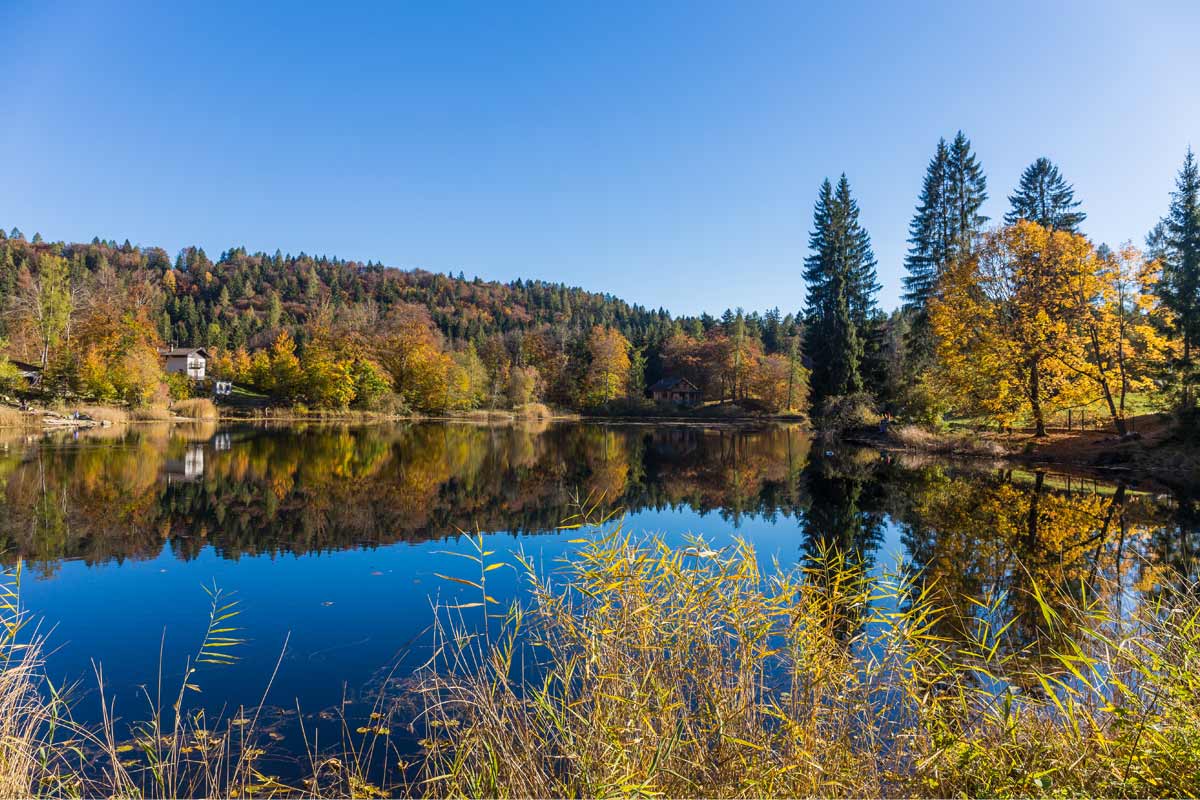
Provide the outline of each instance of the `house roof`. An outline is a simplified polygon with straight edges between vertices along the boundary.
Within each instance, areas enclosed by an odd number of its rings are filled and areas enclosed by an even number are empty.
[[[697,392],[700,390],[695,385],[685,378],[679,377],[664,377],[649,387],[649,391],[668,391]]]
[[[207,359],[209,355],[204,347],[196,348],[177,348],[161,349],[159,354],[168,357],[185,357],[194,354],[198,354]]]
[[[9,362],[10,363],[24,374],[38,373],[42,373],[42,367],[26,362],[10,359]]]

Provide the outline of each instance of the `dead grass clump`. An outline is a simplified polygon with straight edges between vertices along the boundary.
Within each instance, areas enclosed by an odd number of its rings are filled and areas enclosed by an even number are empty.
[[[66,412],[66,416],[71,416],[75,413],[79,413],[80,417],[106,423],[115,424],[125,423],[129,421],[130,415],[125,409],[110,406],[94,405],[83,405],[74,407]]]
[[[996,458],[1005,456],[1007,452],[1000,443],[978,437],[966,432],[954,433],[940,433],[915,425],[902,425],[889,428],[890,438],[895,442],[908,448],[949,455],[991,457]]]
[[[133,421],[168,421],[171,417],[171,412],[167,407],[159,405],[147,405],[133,408],[129,411],[129,418]]]
[[[552,417],[552,411],[544,404],[535,402],[520,405],[514,408],[514,415],[527,419],[548,419]]]
[[[28,420],[26,414],[19,409],[4,405],[0,405],[0,427],[22,427],[28,424]]]
[[[193,398],[176,402],[171,409],[179,416],[195,419],[213,420],[218,418],[218,411],[216,405],[208,398]]]

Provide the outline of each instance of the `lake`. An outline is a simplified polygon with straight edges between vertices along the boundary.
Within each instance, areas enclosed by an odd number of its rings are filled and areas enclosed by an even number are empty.
[[[796,566],[829,545],[858,554],[872,567],[922,570],[956,600],[1005,594],[1006,609],[1033,632],[1039,619],[1023,588],[1031,578],[1054,587],[1108,586],[1105,602],[1130,605],[1181,573],[1195,577],[1200,528],[1197,500],[1068,476],[883,454],[868,449],[827,449],[796,426],[610,425],[564,422],[525,427],[428,422],[379,426],[230,426],[210,424],[113,428],[0,439],[0,560],[9,568],[23,561],[22,601],[50,636],[49,675],[75,687],[77,719],[94,724],[101,715],[94,670],[100,668],[119,717],[129,721],[145,717],[144,687],[174,683],[205,633],[212,587],[239,601],[237,662],[201,666],[195,678],[210,714],[258,703],[279,662],[267,701],[270,735],[298,757],[297,719],[332,743],[341,735],[339,717],[361,723],[382,692],[403,696],[405,678],[429,655],[428,631],[433,599],[452,600],[467,588],[440,576],[470,575],[466,534],[480,533],[499,561],[518,550],[550,572],[585,533],[560,527],[583,508],[619,513],[629,530],[659,532],[677,544],[701,534],[719,548],[742,536],[763,555]],[[522,590],[517,570],[500,569],[488,574],[490,592],[504,603]],[[417,747],[399,731],[400,749]]]

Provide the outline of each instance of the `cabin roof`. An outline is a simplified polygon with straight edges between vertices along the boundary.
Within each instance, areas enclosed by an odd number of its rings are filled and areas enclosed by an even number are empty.
[[[696,386],[687,379],[682,377],[664,377],[659,380],[649,387],[649,391],[669,391],[692,392],[697,392],[700,390]]]

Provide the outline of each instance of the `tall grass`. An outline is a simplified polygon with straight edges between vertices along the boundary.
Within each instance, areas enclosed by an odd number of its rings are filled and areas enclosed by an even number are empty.
[[[50,795],[79,795],[81,788],[80,773],[82,758],[77,739],[64,732],[70,729],[67,707],[60,690],[46,678],[42,657],[45,640],[36,630],[29,630],[30,616],[21,608],[19,594],[20,570],[0,571],[0,798],[26,797],[34,793]]]
[[[146,712],[127,734],[98,670],[104,724],[93,730],[74,724],[62,691],[46,680],[40,657],[43,645],[19,604],[19,569],[0,583],[0,796],[379,796],[385,793],[483,797],[700,796],[1195,796],[1200,793],[1200,607],[1195,586],[1160,590],[1131,611],[1118,612],[1117,596],[1073,586],[1055,590],[1029,583],[1022,604],[1003,594],[959,599],[905,571],[870,568],[851,555],[827,549],[796,567],[760,563],[752,547],[740,540],[720,549],[699,538],[674,547],[658,536],[635,537],[618,526],[583,539],[559,570],[548,574],[520,555],[511,563],[527,584],[523,599],[502,607],[489,586],[505,565],[479,536],[451,581],[463,595],[436,603],[431,657],[417,674],[415,729],[425,737],[413,784],[389,738],[392,721],[378,701],[365,728],[343,723],[342,747],[332,756],[306,737],[307,778],[290,785],[265,772],[259,722],[274,675],[265,676],[261,702],[216,718],[194,705],[209,671],[234,661],[241,643],[236,604],[213,588],[207,630],[176,684],[155,683],[145,694]],[[378,773],[394,777],[392,783],[370,783]]]
[[[67,416],[77,413],[84,418],[106,423],[115,424],[125,423],[129,421],[129,413],[124,409],[111,406],[95,405],[79,405],[71,408],[63,413]]]
[[[128,412],[130,421],[144,422],[167,421],[171,420],[171,412],[165,405],[145,405],[130,408]]]
[[[0,405],[0,427],[22,427],[31,423],[24,412],[10,406]]]
[[[891,440],[904,447],[946,455],[1000,458],[1008,454],[1006,449],[998,442],[982,438],[969,432],[937,432],[915,425],[910,424],[891,427],[887,431]]]
[[[212,420],[218,418],[218,409],[212,401],[206,398],[195,398],[178,401],[171,407],[175,414],[183,417]]]
[[[1072,599],[1029,587],[1038,635],[1016,637],[1004,597],[960,603],[898,571],[875,575],[844,553],[826,552],[802,568],[762,567],[745,542],[718,550],[700,540],[672,549],[659,538],[635,539],[619,529],[585,543],[553,579],[521,560],[531,599],[498,615],[485,583],[493,564],[480,544],[472,577],[455,579],[479,597],[439,608],[436,649],[423,674],[428,756],[422,788],[434,796],[517,797],[640,795],[691,796],[1014,796],[1069,794],[1112,796],[1196,796],[1200,788],[1200,606],[1191,592],[1166,592],[1132,616],[1115,613],[1097,598]]]

